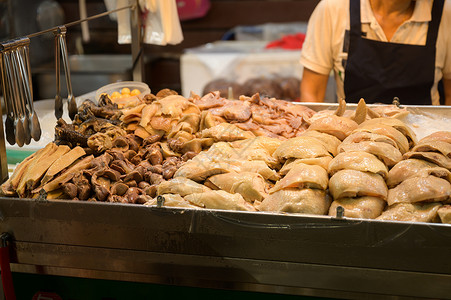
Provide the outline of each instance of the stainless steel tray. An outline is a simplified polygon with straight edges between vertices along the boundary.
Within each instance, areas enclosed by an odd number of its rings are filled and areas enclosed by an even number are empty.
[[[23,272],[192,286],[346,298],[389,298],[393,295],[402,297],[451,298],[451,226],[443,224],[409,223],[337,218],[325,216],[308,216],[210,210],[201,210],[150,207],[146,206],[68,201],[45,201],[25,199],[0,198],[0,231],[12,233],[12,271]]]
[[[321,216],[290,215],[212,210],[197,210],[58,200],[54,201],[6,198],[0,198],[0,232],[9,232],[14,238],[11,243],[12,271],[21,272],[190,286],[355,299],[372,298],[451,298],[451,225],[350,219]],[[409,106],[408,110],[432,119],[436,116],[451,120],[451,107]],[[337,104],[307,104],[314,109],[335,109]]]

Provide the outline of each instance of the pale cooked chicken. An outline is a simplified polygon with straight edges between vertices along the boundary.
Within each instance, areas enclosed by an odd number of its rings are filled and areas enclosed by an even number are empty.
[[[358,143],[364,141],[381,142],[386,143],[398,149],[399,149],[397,143],[391,138],[384,135],[369,132],[363,131],[356,131],[352,133],[349,136],[343,140],[342,144]]]
[[[260,136],[252,139],[248,139],[235,141],[230,143],[233,148],[236,149],[263,149],[267,151],[271,156],[278,147],[279,147],[282,142],[280,139],[272,138],[270,137]]]
[[[212,176],[207,179],[206,184],[208,183],[212,184],[216,187],[232,194],[237,193],[242,195],[245,200],[251,203],[255,201],[262,201],[267,195],[268,185],[265,180],[261,175],[257,173],[245,172],[238,173],[234,172],[222,174]]]
[[[190,194],[197,193],[205,192],[210,190],[209,188],[201,184],[199,184],[192,180],[182,177],[177,177],[170,180],[161,182],[157,188],[157,195],[170,194],[177,194],[183,197]]]
[[[444,205],[438,209],[438,214],[442,223],[451,224],[451,205]]]
[[[341,140],[343,140],[353,131],[358,128],[358,124],[354,121],[348,118],[334,115],[324,117],[316,120],[310,125],[309,130],[314,130],[325,133],[330,134],[336,137]]]
[[[331,156],[323,156],[325,157],[309,158],[301,159],[291,158],[287,159],[283,166],[279,171],[279,174],[284,176],[285,175],[295,166],[300,163],[302,164],[315,165],[319,166],[325,169],[326,170],[328,170],[329,163],[331,162],[332,158]]]
[[[413,203],[425,201],[432,202],[447,201],[451,196],[451,184],[447,180],[430,175],[426,177],[412,177],[405,180],[394,188],[389,190],[387,199],[387,203],[390,205],[397,203]]]
[[[423,138],[419,141],[420,144],[432,141],[440,141],[444,142],[451,143],[451,131],[437,131]]]
[[[184,197],[187,201],[193,204],[204,208],[211,209],[236,210],[243,211],[255,211],[255,208],[249,203],[238,193],[232,194],[222,190],[212,190],[207,192],[190,194]]]
[[[313,158],[326,156],[330,156],[330,155],[327,149],[323,144],[323,143],[312,137],[300,136],[285,141],[274,151],[273,155],[278,161],[282,162],[287,159],[292,158]]]
[[[333,201],[330,207],[329,212],[329,216],[336,216],[336,211],[339,206],[344,207],[344,216],[349,218],[353,218],[374,219],[380,216],[386,204],[386,202],[380,198],[376,197],[364,196],[365,197],[349,198],[344,198]]]
[[[253,138],[256,136],[251,132],[240,129],[234,125],[229,123],[221,123],[208,129],[204,129],[201,133],[201,138],[212,138],[216,141],[227,141],[227,142],[245,139],[249,138]]]
[[[332,135],[314,130],[308,130],[301,134],[301,136],[307,136],[315,138],[321,141],[328,151],[328,152],[334,156],[338,155],[337,154],[337,149],[341,142],[339,139]]]
[[[167,207],[172,207],[187,208],[198,209],[201,207],[192,204],[186,200],[181,196],[178,194],[162,194],[161,197],[163,197],[164,201],[163,200],[162,206]],[[157,197],[154,198],[144,203],[144,205],[150,206],[154,206],[158,204],[158,200]]]
[[[389,207],[376,219],[379,220],[396,221],[419,222],[435,222],[437,219],[437,213],[439,209],[442,205],[441,203],[399,203]]]
[[[310,189],[303,189],[291,188],[281,190],[274,193],[265,198],[260,205],[255,207],[261,211],[297,213],[320,215],[326,214],[330,206],[331,200],[328,194],[324,190]]]
[[[363,141],[358,143],[341,144],[338,148],[339,153],[344,152],[350,152],[361,151],[371,153],[377,157],[386,164],[389,168],[393,166],[397,163],[402,160],[402,155],[400,151],[396,148],[386,143],[380,142]]]
[[[363,122],[354,132],[368,132],[386,136],[395,141],[399,150],[403,154],[409,150],[409,143],[407,139],[401,132],[390,126],[382,124],[367,124],[367,122]]]
[[[435,152],[440,153],[446,157],[451,159],[451,143],[449,143],[441,141],[428,141],[424,142],[421,142],[410,151],[415,152]]]
[[[334,158],[332,160],[329,165],[328,171],[331,176],[337,172],[341,170],[349,169],[354,170],[373,173],[381,175],[384,178],[386,178],[388,174],[388,169],[385,164],[372,154],[366,152],[360,151],[354,152],[344,152],[339,154]]]
[[[384,180],[381,175],[353,170],[341,170],[334,174],[329,181],[329,190],[334,199],[364,196],[370,196],[379,197],[385,200],[387,197],[387,187]]]
[[[449,158],[440,153],[434,152],[408,152],[403,155],[404,159],[414,158],[421,159],[434,163],[441,167],[443,167],[449,170],[451,170],[451,158]]]
[[[309,188],[326,190],[328,185],[328,175],[326,170],[320,166],[298,163],[290,169],[290,170],[285,176],[285,177],[278,181],[275,185],[269,192],[271,194],[278,191],[282,189],[291,188]]]
[[[362,128],[363,127],[367,125],[377,125],[381,124],[392,127],[399,131],[400,132],[406,137],[409,142],[409,146],[412,147],[417,144],[417,139],[416,135],[412,129],[402,121],[396,118],[374,118],[369,120],[368,120],[361,124]]]
[[[426,177],[431,174],[437,177],[440,177],[446,179],[451,182],[451,172],[444,168],[439,167],[435,164],[424,160],[418,159],[406,159],[408,160],[403,160],[398,163],[389,171],[387,179],[387,184],[390,188],[394,187],[402,182],[407,179],[413,177]]]

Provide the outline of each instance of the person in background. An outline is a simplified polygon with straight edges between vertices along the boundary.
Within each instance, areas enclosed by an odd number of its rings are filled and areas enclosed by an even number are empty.
[[[412,105],[437,105],[441,104],[451,105],[451,0],[322,0],[315,9],[309,21],[307,33],[300,60],[304,68],[301,84],[301,102],[323,102],[330,71],[333,69],[336,82],[338,98],[343,98],[348,102],[358,102],[361,97],[368,103],[392,103],[394,97],[398,97],[401,104]],[[442,92],[440,98],[439,85]]]

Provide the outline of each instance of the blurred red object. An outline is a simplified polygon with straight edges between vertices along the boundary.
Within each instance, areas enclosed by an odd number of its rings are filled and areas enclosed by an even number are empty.
[[[210,0],[176,0],[179,18],[181,21],[194,19],[204,17],[207,13],[210,8]]]
[[[282,38],[268,43],[265,48],[267,49],[276,48],[291,49],[289,50],[301,49],[304,41],[305,39],[305,34],[303,33],[295,33],[297,34],[292,34],[283,36]]]

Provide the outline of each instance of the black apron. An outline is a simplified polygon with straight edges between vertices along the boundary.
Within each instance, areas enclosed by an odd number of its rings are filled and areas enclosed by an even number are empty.
[[[360,98],[364,98],[367,103],[392,103],[394,97],[398,97],[401,104],[418,105],[432,105],[431,90],[435,76],[436,42],[444,4],[444,0],[434,0],[431,14],[433,18],[429,21],[426,45],[413,45],[376,41],[362,37],[361,25],[360,0],[350,0],[350,35],[348,57],[345,72],[344,89],[347,102],[358,102]]]

